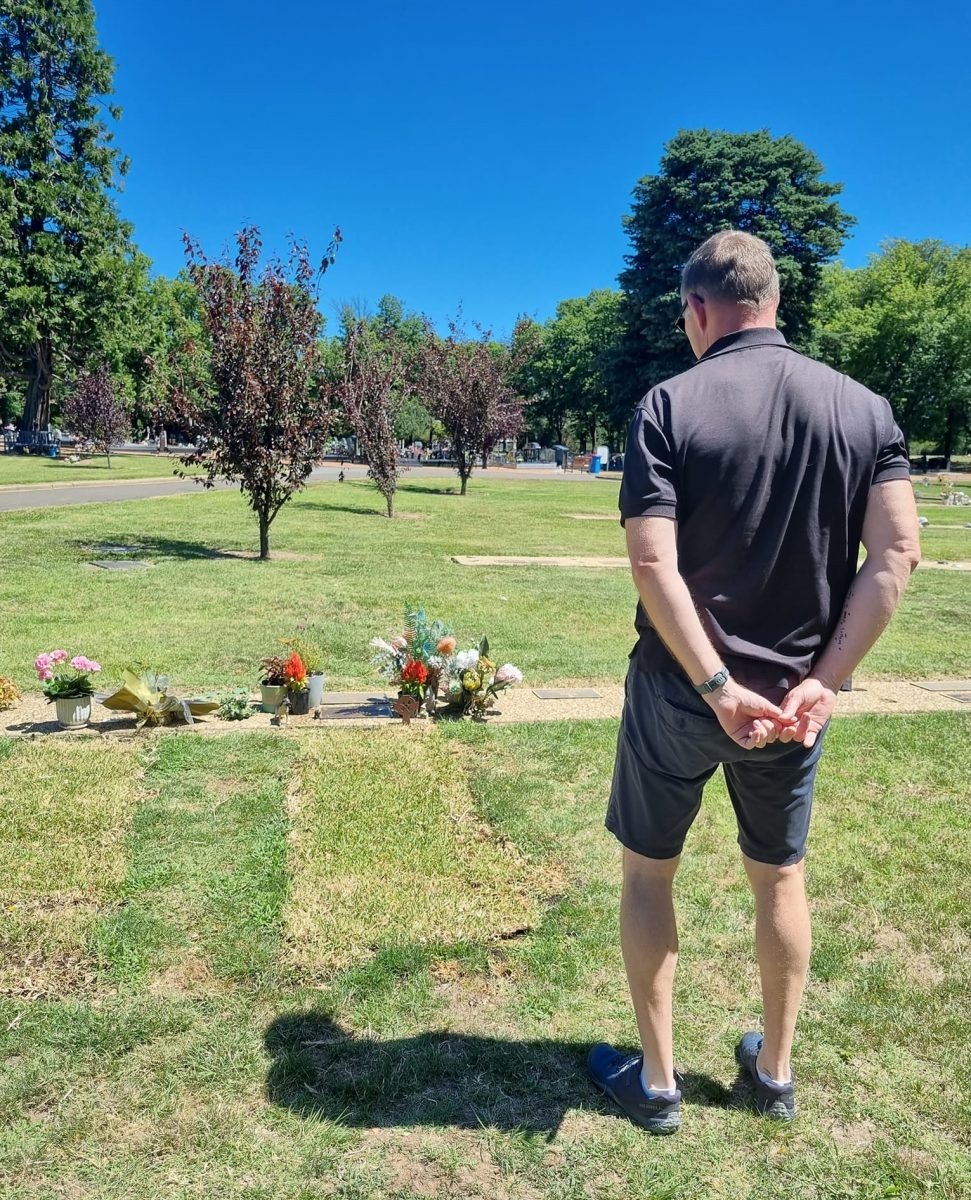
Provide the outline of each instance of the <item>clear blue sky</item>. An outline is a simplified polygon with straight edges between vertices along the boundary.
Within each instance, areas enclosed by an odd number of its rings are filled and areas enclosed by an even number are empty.
[[[794,134],[819,154],[828,178],[844,182],[843,205],[859,219],[842,257],[857,266],[887,237],[971,242],[971,74],[967,60],[971,23],[965,3],[855,3],[760,6],[636,2],[443,4],[437,1],[370,0],[362,5],[309,0],[166,0],[166,4],[95,0],[101,44],[116,60],[115,96],[124,109],[116,140],[133,161],[120,206],[157,270],[172,274],[183,264],[180,236],[185,228],[217,254],[245,221],[261,226],[267,246],[282,249],[291,230],[321,253],[338,223],[346,238],[337,264],[325,281],[323,305],[357,300],[371,306],[387,291],[439,322],[462,303],[466,317],[507,333],[519,311],[545,320],[561,299],[614,285],[627,245],[620,223],[636,179],[656,170],[663,145],[681,126]]]

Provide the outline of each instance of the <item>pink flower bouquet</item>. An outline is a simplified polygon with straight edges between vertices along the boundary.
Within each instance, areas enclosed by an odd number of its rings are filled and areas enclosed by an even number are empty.
[[[50,702],[60,699],[78,699],[91,696],[95,690],[90,676],[101,671],[101,664],[82,655],[78,655],[69,659],[68,651],[60,649],[38,655],[34,664],[39,680],[44,684],[43,693]]]

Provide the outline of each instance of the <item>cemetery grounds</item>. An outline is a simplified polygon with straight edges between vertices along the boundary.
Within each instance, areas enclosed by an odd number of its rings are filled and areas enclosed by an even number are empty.
[[[585,1080],[584,1054],[597,1039],[633,1047],[635,1034],[617,938],[619,848],[602,826],[618,721],[464,722],[248,732],[245,721],[221,737],[169,732],[117,738],[0,738],[0,1198],[314,1198],[519,1197],[529,1200],[671,1197],[964,1197],[971,1193],[969,1062],[971,709],[837,717],[820,773],[807,873],[814,924],[813,964],[794,1055],[801,1115],[786,1129],[757,1118],[734,1068],[733,1043],[761,1012],[752,944],[752,908],[724,786],[712,781],[677,879],[681,956],[676,992],[676,1058],[686,1077],[683,1128],[675,1138],[652,1139],[628,1123]],[[107,682],[129,664],[163,671],[183,693],[256,686],[259,660],[309,616],[321,634],[329,689],[374,689],[368,641],[399,629],[405,601],[415,601],[525,671],[523,688],[621,683],[632,639],[633,589],[626,570],[459,567],[451,555],[623,555],[623,539],[615,514],[615,483],[513,481],[488,471],[460,499],[445,481],[405,480],[393,522],[364,482],[316,485],[297,497],[272,527],[273,561],[260,565],[233,553],[253,548],[256,526],[235,492],[0,515],[0,671],[36,691],[32,658],[56,644],[99,659]],[[971,572],[918,570],[890,630],[856,675],[866,679],[969,679]],[[944,508],[933,483],[920,483],[925,561],[971,562],[971,510]],[[90,569],[98,544],[132,545],[150,570],[114,573]]]

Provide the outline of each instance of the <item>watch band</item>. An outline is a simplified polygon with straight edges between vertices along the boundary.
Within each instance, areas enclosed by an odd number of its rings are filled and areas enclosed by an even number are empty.
[[[730,677],[730,673],[727,667],[723,665],[721,669],[712,677],[699,685],[692,685],[698,694],[709,694],[725,684]]]

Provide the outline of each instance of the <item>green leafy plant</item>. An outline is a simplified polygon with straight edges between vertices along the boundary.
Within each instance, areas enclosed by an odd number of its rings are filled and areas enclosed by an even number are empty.
[[[219,706],[217,710],[217,718],[226,721],[239,721],[247,719],[251,716],[253,711],[249,696],[245,689],[237,689],[231,692],[223,694],[217,698]]]
[[[0,711],[11,709],[16,706],[21,697],[20,692],[13,680],[5,676],[0,676]]]
[[[201,699],[182,699],[168,694],[168,677],[150,674],[140,676],[126,669],[123,673],[124,685],[112,693],[103,693],[96,696],[98,702],[108,709],[133,713],[137,714],[136,728],[182,723],[194,724],[195,718],[212,712],[220,707],[217,701]]]

